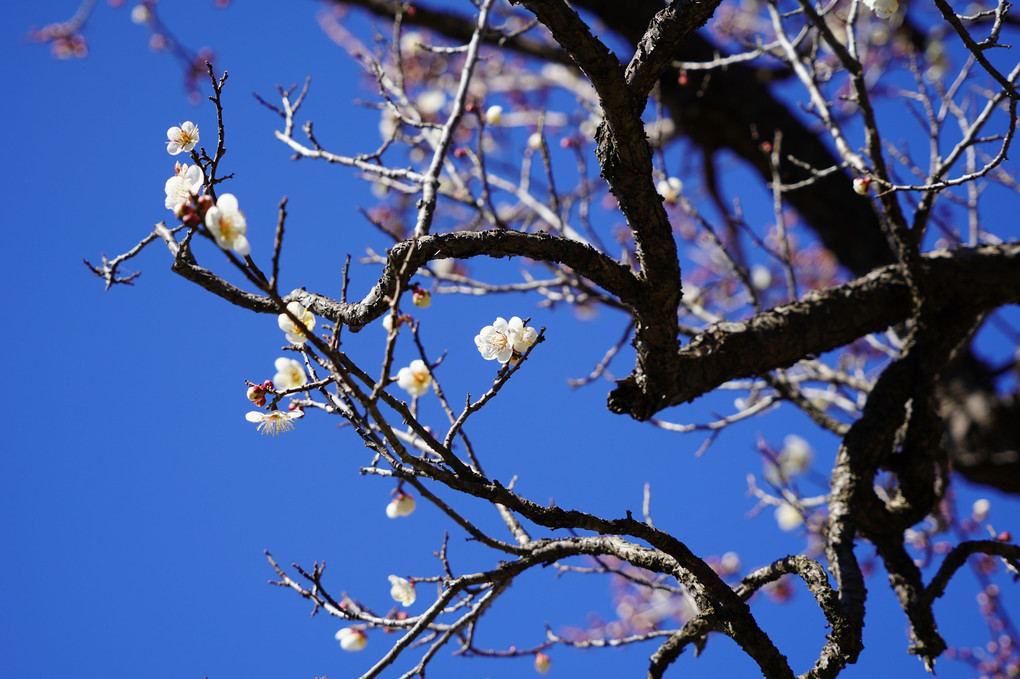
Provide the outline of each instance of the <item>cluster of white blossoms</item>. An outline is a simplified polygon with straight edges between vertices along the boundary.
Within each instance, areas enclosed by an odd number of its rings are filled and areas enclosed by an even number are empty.
[[[537,338],[537,331],[533,328],[525,326],[519,317],[513,316],[508,323],[503,317],[498,317],[492,325],[485,326],[474,339],[476,346],[485,360],[497,360],[503,364],[511,362],[515,355],[519,356],[527,351]]]
[[[258,424],[257,429],[261,434],[276,436],[282,432],[289,431],[294,428],[293,420],[300,418],[304,413],[299,409],[288,411],[273,410],[268,412],[258,411],[251,411],[246,414],[246,421]]]
[[[308,340],[307,333],[315,329],[316,322],[313,314],[297,301],[291,301],[286,307],[289,312],[300,321],[301,326],[294,323],[288,315],[282,313],[278,317],[278,324],[281,330],[285,332],[287,340],[293,344],[298,345],[303,345]]]
[[[391,584],[390,594],[393,599],[405,607],[410,606],[417,599],[414,584],[407,579],[394,575],[390,575],[389,580]],[[340,644],[342,650],[352,652],[361,651],[367,644],[367,636],[363,630],[356,627],[346,627],[336,632],[335,638]]]
[[[416,505],[415,497],[400,491],[388,504],[386,508],[386,514],[388,518],[394,519],[411,515],[415,511]]]
[[[405,607],[410,606],[416,599],[416,592],[413,583],[406,579],[395,575],[390,575],[389,580],[391,584],[391,588],[390,592],[392,599]]]
[[[876,16],[882,19],[889,19],[896,14],[899,8],[898,0],[864,0],[865,4],[871,9]]]
[[[404,389],[411,395],[415,397],[423,395],[428,389],[431,383],[432,379],[427,365],[424,361],[419,359],[411,362],[410,366],[402,368],[398,371],[397,380],[399,386]]]
[[[170,155],[177,155],[183,152],[191,152],[200,140],[198,127],[190,121],[186,121],[179,126],[175,126],[168,129],[167,134],[167,150]]]
[[[201,166],[175,163],[175,174],[165,184],[165,206],[174,212],[186,225],[193,227],[203,223],[223,250],[232,250],[241,257],[250,255],[250,244],[246,237],[247,225],[244,214],[240,210],[237,198],[232,194],[223,194],[213,206],[209,197],[198,198],[205,180]],[[199,128],[189,120],[179,126],[170,128],[167,133],[167,150],[172,156],[191,151],[199,141]]]

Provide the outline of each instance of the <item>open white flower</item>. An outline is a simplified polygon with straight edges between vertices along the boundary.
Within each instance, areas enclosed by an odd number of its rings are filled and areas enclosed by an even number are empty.
[[[493,325],[485,326],[474,339],[476,346],[485,360],[497,360],[501,363],[508,363],[513,353],[513,339],[510,334],[510,329],[506,320],[498,316]]]
[[[197,126],[190,121],[186,121],[178,127],[172,127],[167,130],[167,151],[172,155],[177,155],[182,152],[188,152],[192,151],[199,141],[199,130]]]
[[[257,411],[250,411],[245,416],[247,421],[258,424],[257,429],[261,434],[276,436],[281,432],[289,431],[294,428],[293,420],[297,419],[303,416],[303,410],[286,411],[274,410],[269,412]]]
[[[237,198],[232,194],[228,193],[220,196],[215,206],[209,208],[206,214],[205,222],[207,227],[213,235],[218,245],[224,249],[229,249],[241,256],[247,256],[250,252],[250,245],[246,237],[246,220],[243,213],[239,209]]]
[[[888,19],[895,15],[898,10],[899,6],[898,0],[864,0],[866,5],[871,9],[876,16],[882,19]]]
[[[396,601],[406,607],[414,603],[416,596],[414,585],[408,580],[395,575],[390,575],[389,580],[391,584],[390,595]]]
[[[413,513],[416,507],[416,502],[413,496],[401,492],[389,502],[386,508],[386,516],[391,519],[408,516]]]
[[[197,165],[191,166],[187,164],[175,163],[175,176],[167,180],[165,187],[166,198],[165,205],[167,209],[176,210],[177,206],[188,201],[199,194],[204,183],[204,173],[201,167]]]
[[[340,630],[335,634],[335,638],[339,641],[341,648],[346,651],[353,652],[362,650],[367,645],[367,635],[361,630],[349,627]]]
[[[285,331],[287,340],[293,344],[302,345],[307,341],[307,332],[311,331],[315,328],[316,322],[313,314],[297,301],[291,301],[286,307],[289,312],[299,319],[299,320],[304,327],[300,327],[293,322],[285,313],[278,316],[278,324],[281,330]]]
[[[413,396],[420,396],[427,391],[431,383],[431,375],[425,362],[419,359],[414,361],[407,367],[401,368],[398,373],[397,378],[398,385]]]
[[[277,389],[284,390],[290,389],[302,386],[307,382],[307,377],[303,365],[296,360],[282,357],[275,360],[275,367],[277,371],[273,379],[273,382]]]

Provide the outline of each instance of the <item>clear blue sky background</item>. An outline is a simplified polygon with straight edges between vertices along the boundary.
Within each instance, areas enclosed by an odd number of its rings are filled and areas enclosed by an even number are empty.
[[[325,560],[333,595],[345,590],[380,611],[390,608],[387,574],[431,575],[444,530],[451,530],[450,554],[459,573],[496,566],[424,503],[412,517],[392,522],[383,515],[392,485],[356,473],[369,454],[350,432],[319,414],[305,418],[295,431],[276,439],[259,436],[245,419],[244,379],[269,379],[284,340],[273,317],[239,311],[170,273],[166,248],[155,244],[127,267],[144,271],[136,286],[105,291],[80,260],[121,253],[165,219],[163,185],[174,169],[164,147],[165,128],[189,119],[201,126],[203,146],[213,147],[215,122],[212,106],[188,104],[177,61],[148,51],[146,31],[128,21],[129,10],[99,4],[87,28],[91,54],[85,60],[57,61],[26,37],[29,27],[67,18],[77,2],[7,2],[0,11],[0,63],[5,64],[4,245],[8,311],[2,341],[8,377],[0,474],[0,677],[163,678],[356,677],[380,656],[392,638],[374,633],[362,654],[342,653],[332,636],[342,624],[324,615],[309,619],[309,606],[294,593],[268,586],[267,548],[283,563]],[[450,352],[441,376],[452,402],[485,389],[495,369],[475,352],[471,337],[496,316],[531,315],[550,337],[492,408],[468,428],[490,474],[504,481],[519,473],[518,490],[533,500],[615,516],[640,511],[643,483],[652,482],[655,521],[703,556],[736,550],[748,568],[803,549],[803,538],[777,530],[770,511],[750,519],[745,475],[761,469],[753,441],[759,433],[777,444],[789,431],[806,431],[804,418],[788,411],[727,431],[703,457],[694,457],[702,437],[671,435],[605,412],[605,383],[572,392],[565,379],[585,375],[622,331],[621,319],[605,311],[594,323],[578,324],[570,312],[538,311],[530,299],[442,299],[420,315],[429,349]],[[337,295],[343,257],[386,246],[354,209],[373,202],[366,188],[345,169],[291,161],[272,135],[279,121],[250,96],[313,77],[307,113],[330,148],[348,151],[374,149],[378,115],[351,104],[370,93],[347,57],[318,30],[314,3],[240,2],[223,12],[197,1],[165,4],[162,15],[190,47],[212,46],[230,75],[225,97],[228,140],[224,165],[248,218],[254,256],[267,264],[279,198],[291,198],[283,284]],[[558,630],[612,614],[607,582],[545,571],[528,574],[492,610],[478,638],[496,648],[541,643],[546,623]],[[865,656],[843,677],[920,676],[920,663],[906,654],[905,620],[880,574],[872,581]],[[800,672],[806,670],[824,639],[823,619],[799,586],[793,605],[777,606],[760,597],[753,608]],[[643,676],[652,645],[618,651],[552,650],[552,676]],[[973,580],[965,574],[938,607],[944,633],[952,645],[983,644],[988,637],[975,607]],[[702,659],[682,658],[676,676],[756,676],[756,668],[726,637],[713,636]],[[451,660],[445,651],[435,665],[434,676],[529,677],[530,661]],[[1018,502],[960,484],[963,506],[984,494],[993,499],[992,522],[1018,534]],[[383,331],[376,326],[348,339],[347,349],[375,366]],[[726,401],[704,402],[669,415],[676,421],[694,421]],[[350,291],[361,296],[373,279],[374,269],[356,266]],[[834,440],[812,435],[823,472],[834,451]],[[218,251],[203,244],[199,261],[216,269],[226,264]],[[964,665],[940,661],[939,677],[971,677]],[[492,511],[457,502],[487,525],[495,525]],[[490,270],[510,280],[519,268],[511,261]],[[413,359],[410,346],[401,346],[398,361]],[[419,585],[419,613],[430,592]]]

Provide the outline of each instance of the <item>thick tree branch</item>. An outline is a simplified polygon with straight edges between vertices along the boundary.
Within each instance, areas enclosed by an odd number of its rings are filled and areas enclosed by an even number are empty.
[[[903,279],[901,265],[890,265],[833,290],[811,293],[802,300],[763,312],[744,322],[717,324],[695,338],[680,350],[681,379],[672,386],[665,405],[675,405],[689,401],[732,379],[747,377],[792,365],[805,356],[817,355],[844,345],[864,335],[882,330],[909,317],[912,311],[910,292]],[[975,312],[1020,301],[1020,244],[1007,244],[937,252],[922,257],[920,288],[928,290],[934,306],[960,305]],[[610,394],[609,406],[615,413],[647,412],[647,404],[633,404],[639,396],[627,379]]]

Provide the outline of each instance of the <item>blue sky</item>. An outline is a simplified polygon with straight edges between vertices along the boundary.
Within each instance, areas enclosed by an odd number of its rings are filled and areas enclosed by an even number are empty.
[[[432,575],[445,529],[461,573],[497,564],[424,504],[409,518],[391,522],[383,515],[392,484],[357,474],[369,455],[351,431],[313,414],[280,439],[258,436],[248,421],[244,381],[270,378],[283,341],[272,316],[257,317],[212,297],[170,272],[166,248],[152,246],[127,267],[143,272],[136,285],[107,291],[80,261],[126,251],[168,215],[161,188],[174,169],[163,143],[166,127],[193,119],[211,149],[216,122],[212,106],[189,104],[177,61],[148,49],[145,31],[128,20],[128,9],[99,4],[86,30],[91,49],[87,59],[58,61],[26,37],[30,27],[65,19],[78,3],[55,0],[49,3],[7,2],[0,12],[0,61],[8,65],[3,127],[8,130],[4,188],[8,320],[2,342],[9,373],[0,479],[3,553],[0,583],[0,674],[7,677],[200,678],[355,677],[378,658],[391,638],[375,633],[362,654],[342,653],[332,636],[342,624],[317,615],[294,593],[268,586],[267,548],[281,563],[325,561],[333,594],[347,591],[380,610],[389,608],[387,574]],[[544,311],[527,298],[443,299],[421,314],[423,335],[434,352],[448,350],[443,386],[454,402],[487,388],[494,366],[481,361],[470,339],[496,316],[529,316],[548,328],[546,341],[493,407],[474,418],[468,429],[492,476],[505,480],[518,473],[518,491],[532,499],[614,516],[640,511],[643,485],[651,481],[656,522],[703,556],[737,550],[748,568],[803,549],[803,539],[777,530],[770,511],[752,518],[745,475],[760,471],[755,436],[778,442],[790,431],[806,432],[804,418],[788,410],[726,431],[703,457],[694,456],[704,438],[666,433],[605,412],[605,382],[572,391],[565,379],[586,375],[622,330],[622,319],[606,311],[591,323],[577,323],[568,310]],[[351,102],[371,95],[348,58],[319,31],[313,3],[239,2],[224,12],[197,1],[164,7],[164,17],[190,47],[211,45],[230,74],[225,96],[228,154],[223,162],[248,218],[253,252],[267,262],[279,199],[288,195],[290,218],[283,284],[337,295],[344,256],[387,245],[354,210],[373,203],[365,184],[344,169],[293,161],[272,134],[279,121],[250,96],[313,77],[307,113],[332,148],[355,149],[377,129],[378,115]],[[526,576],[492,611],[479,636],[495,647],[540,643],[546,623],[558,630],[612,614],[607,583],[546,571]],[[872,581],[865,656],[842,676],[919,676],[919,662],[905,654],[905,622],[881,576]],[[823,621],[802,588],[787,607],[757,599],[754,611],[801,672],[824,640]],[[553,676],[631,676],[644,671],[651,645],[617,651],[552,650]],[[937,609],[949,643],[982,644],[987,635],[975,609],[972,580],[964,575]],[[701,676],[754,676],[755,668],[728,639],[714,636],[701,659],[683,658],[673,672]],[[445,651],[436,662],[435,676],[518,677],[533,672],[528,661],[451,660]],[[990,496],[996,528],[1017,531],[1018,502],[961,484],[961,505]],[[347,351],[375,357],[384,332],[373,326],[347,340]],[[724,402],[704,399],[671,419],[694,421]],[[361,295],[373,279],[373,268],[354,266],[351,295]],[[822,470],[834,451],[834,440],[811,434]],[[939,677],[970,677],[966,666],[940,660]],[[502,261],[486,271],[513,279],[520,265]],[[211,247],[201,254],[208,267],[226,264]],[[410,346],[400,347],[398,361],[413,358]],[[494,520],[465,500],[457,505]]]

